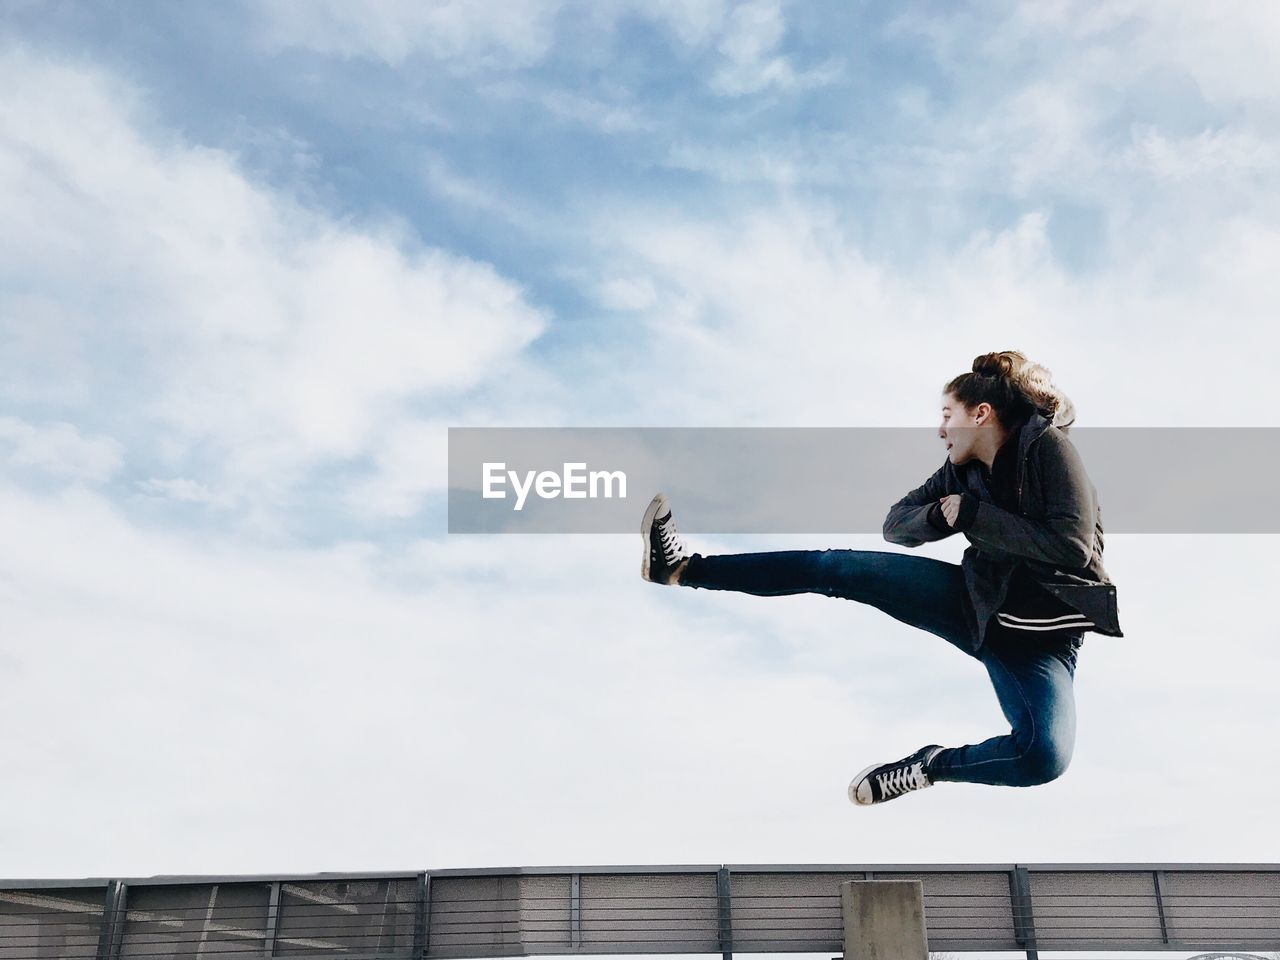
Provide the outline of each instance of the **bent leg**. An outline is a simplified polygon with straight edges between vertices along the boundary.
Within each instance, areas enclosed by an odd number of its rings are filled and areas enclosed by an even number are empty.
[[[930,779],[1014,786],[1028,786],[1046,783],[1062,775],[1069,763],[1075,742],[1076,716],[1073,687],[1074,655],[1064,659],[1053,652],[1054,646],[1000,631],[1001,636],[993,635],[981,654],[1012,732],[976,744],[944,749],[933,758],[929,768]]]
[[[680,586],[742,592],[760,596],[776,596],[812,593],[852,600],[874,606],[900,621],[944,638],[970,656],[976,656],[973,651],[973,614],[960,566],[931,558],[884,551],[833,549],[780,551],[706,556],[693,554],[679,579]]]

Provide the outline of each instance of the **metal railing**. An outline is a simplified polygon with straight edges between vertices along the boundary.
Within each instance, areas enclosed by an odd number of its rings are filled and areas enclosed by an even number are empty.
[[[1218,864],[988,864],[984,865],[734,865],[454,869],[414,873],[0,881],[0,960],[136,960],[342,957],[346,960],[410,960],[580,954],[662,954],[807,953],[839,954],[844,946],[839,884],[848,880],[915,879],[922,881],[929,948],[941,951],[996,951],[1085,950],[1280,951],[1280,865]]]

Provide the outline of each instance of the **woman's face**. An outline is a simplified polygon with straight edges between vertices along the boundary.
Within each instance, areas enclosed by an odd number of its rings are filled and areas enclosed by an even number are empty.
[[[945,392],[942,396],[942,420],[937,434],[945,442],[951,462],[956,465],[964,463],[975,456],[977,444],[981,436],[979,430],[990,427],[994,423],[993,408],[985,402],[979,404],[971,410]]]

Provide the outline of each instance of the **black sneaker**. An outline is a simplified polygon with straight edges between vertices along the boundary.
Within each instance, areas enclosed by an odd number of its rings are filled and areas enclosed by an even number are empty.
[[[645,543],[642,565],[642,577],[652,582],[670,585],[675,568],[691,555],[687,545],[677,530],[667,498],[664,494],[658,493],[645,511],[641,530]]]
[[[871,805],[895,798],[909,792],[933,785],[926,771],[927,764],[943,748],[938,745],[927,745],[909,756],[897,762],[871,766],[859,773],[849,785],[848,792],[850,801],[859,805]]]

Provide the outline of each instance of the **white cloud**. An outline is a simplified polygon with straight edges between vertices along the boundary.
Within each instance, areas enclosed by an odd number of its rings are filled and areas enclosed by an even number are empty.
[[[0,82],[16,93],[0,106],[0,201],[7,221],[0,245],[7,272],[24,280],[5,291],[3,330],[14,367],[43,370],[42,397],[85,415],[113,418],[121,436],[145,422],[159,435],[148,442],[167,445],[170,471],[182,473],[185,459],[201,457],[210,471],[199,482],[230,488],[217,492],[277,496],[318,463],[360,457],[379,443],[379,434],[413,418],[410,402],[483,385],[490,377],[504,377],[545,325],[545,316],[525,303],[521,290],[488,266],[425,245],[398,224],[353,224],[304,207],[248,179],[230,155],[154,130],[136,91],[89,67],[74,68],[12,49],[0,58]],[[50,364],[50,343],[71,360]],[[26,333],[33,324],[46,325],[39,338]]]
[[[0,723],[21,733],[0,743],[9,789],[2,839],[10,873],[53,876],[244,873],[410,864],[426,867],[545,863],[1267,860],[1256,826],[1269,812],[1277,774],[1254,768],[1249,789],[1206,793],[1195,784],[1224,781],[1267,749],[1277,709],[1270,689],[1278,658],[1264,607],[1276,561],[1260,538],[1109,538],[1108,567],[1120,585],[1125,638],[1087,637],[1076,678],[1079,730],[1073,767],[1058,782],[1028,790],[948,783],[871,813],[848,805],[846,780],[867,763],[904,754],[926,742],[971,743],[1008,730],[983,668],[941,640],[852,602],[812,596],[769,598],[653,587],[638,578],[639,537],[455,537],[417,541],[402,551],[357,542],[321,550],[266,549],[207,534],[191,537],[132,527],[103,501],[82,491],[42,498],[0,489],[8,534],[0,544],[0,588],[7,641]],[[704,552],[828,546],[811,538],[697,540]],[[1158,810],[1158,831],[1115,814],[1117,782],[1136,809]],[[1200,561],[1186,577],[1159,561],[1193,549]],[[103,794],[113,797],[113,830],[95,828]],[[1084,823],[1092,829],[1027,832],[1026,823]],[[946,542],[925,552],[955,562],[960,545]],[[405,834],[425,816],[449,829]],[[107,722],[114,736],[85,738],[86,725]],[[869,536],[843,546],[896,550]]]
[[[373,471],[371,475],[350,485],[346,497],[355,514],[375,517],[407,517],[419,510],[424,494],[442,489],[446,484],[448,467],[447,424],[419,422],[403,422],[382,432],[372,454]]]
[[[712,90],[732,96],[756,93],[771,87],[789,90],[825,85],[840,74],[835,64],[828,64],[799,74],[779,49],[785,34],[786,25],[780,0],[751,0],[732,9],[718,47],[723,58],[711,81]]]
[[[1041,835],[1030,846],[1020,823],[1115,809],[1105,783],[1163,744],[1216,730],[1212,743],[1182,740],[1188,778],[1227,777],[1248,750],[1264,750],[1269,709],[1264,669],[1241,678],[1234,663],[1263,664],[1276,653],[1262,633],[1233,633],[1230,659],[1203,658],[1189,697],[1232,688],[1240,705],[1208,716],[1162,709],[1179,674],[1167,658],[1195,653],[1168,628],[1193,612],[1160,591],[1148,594],[1140,558],[1122,564],[1131,640],[1088,639],[1078,675],[1082,727],[1075,766],[1062,781],[1031,792],[947,784],[878,815],[875,835],[830,846],[868,814],[848,806],[843,785],[862,763],[938,738],[957,743],[1000,732],[1003,721],[982,669],[943,643],[856,604],[813,597],[767,599],[658,589],[636,577],[636,538],[507,538],[501,545],[464,538],[424,542],[387,577],[378,549],[358,544],[320,552],[272,551],[132,530],[100,502],[80,494],[45,501],[7,491],[1,505],[14,522],[0,564],[16,683],[0,708],[6,726],[26,730],[0,747],[13,790],[7,823],[57,823],[66,840],[51,849],[36,830],[6,835],[7,862],[16,874],[83,875],[303,869],[388,862],[460,865],[554,862],[887,861],[930,857],[946,835],[946,857],[998,860],[1020,850],[1023,859],[1203,856],[1211,841],[1220,856],[1259,859],[1254,823],[1268,774],[1249,791],[1214,797],[1225,827],[1205,832],[1198,790],[1170,791],[1168,778],[1131,779],[1125,790],[1158,806],[1181,840],[1171,852],[1167,836]],[[404,824],[421,818],[423,807],[451,829],[405,846]],[[102,792],[116,797],[114,831],[85,829]],[[89,741],[78,735],[88,717],[111,717],[117,736]],[[967,839],[947,830],[957,817],[975,817],[985,828]],[[1159,730],[1131,726],[1148,709],[1161,715]],[[191,831],[190,824],[210,816],[227,831]],[[20,722],[35,710],[47,719],[35,729]],[[240,788],[247,777],[259,786],[251,803]],[[368,819],[370,796],[378,796],[379,817]],[[273,810],[306,811],[294,817],[263,816]],[[1249,554],[1261,577],[1266,559]]]
[[[775,53],[786,31],[781,9],[777,0],[752,0],[735,8],[730,15],[728,27],[718,46],[727,61],[714,78],[713,85],[725,92],[732,93],[752,92],[772,83],[787,84],[795,79],[789,64]]]
[[[201,482],[183,477],[175,478],[150,478],[136,483],[136,488],[139,494],[145,497],[225,508],[234,505],[228,497],[219,495]]]
[[[634,108],[605,102],[565,90],[552,90],[536,99],[551,114],[563,119],[585,123],[605,133],[636,132],[651,129],[653,124],[639,115]]]
[[[73,424],[61,423],[34,425],[12,417],[0,417],[0,459],[11,468],[34,471],[42,475],[94,484],[109,480],[122,467],[124,456],[122,445],[108,437],[86,436]]]
[[[971,742],[1007,729],[983,671],[939,640],[849,602],[666,591],[639,582],[636,537],[435,537],[400,548],[357,542],[324,549],[266,549],[235,538],[131,527],[107,502],[79,490],[42,497],[1,489],[0,608],[6,613],[0,722],[22,733],[0,744],[11,796],[2,845],[11,873],[65,876],[566,862],[1268,860],[1256,827],[1271,815],[1277,776],[1263,765],[1247,789],[1203,792],[1274,752],[1276,650],[1267,603],[1277,567],[1269,538],[1108,537],[1107,567],[1119,586],[1124,639],[1088,635],[1077,678],[1080,725],[1075,759],[1065,778],[1032,791],[949,784],[874,812],[853,810],[842,792],[854,770],[930,742]],[[219,505],[239,486],[292,505],[289,482],[317,464],[360,455],[372,469],[341,489],[354,512],[410,518],[443,470],[442,431],[451,410],[471,423],[611,420],[675,424],[932,424],[938,388],[980,352],[1016,346],[1052,367],[1088,425],[1274,425],[1269,396],[1280,228],[1266,188],[1241,208],[1221,188],[1267,178],[1275,143],[1261,123],[1186,134],[1143,125],[1103,143],[1098,128],[1108,92],[1078,78],[1111,76],[1121,88],[1153,60],[1120,70],[1127,50],[1154,51],[1147,40],[1110,55],[1067,44],[1026,83],[997,55],[985,64],[1002,93],[974,112],[989,86],[964,87],[956,105],[916,96],[912,116],[932,136],[878,147],[871,184],[884,199],[850,216],[830,194],[717,206],[714,217],[629,194],[607,207],[571,258],[582,290],[634,315],[598,336],[565,337],[572,378],[523,357],[545,320],[493,269],[425,248],[397,225],[360,225],[305,208],[252,182],[229,156],[157,131],[137,93],[96,72],[10,52],[1,62],[0,194],[6,219],[0,265],[13,278],[0,311],[10,401],[58,406],[65,420],[4,421],[4,443],[34,465],[101,482],[118,474],[129,427],[146,436],[128,451],[159,460],[134,489],[147,497]],[[1104,209],[1106,255],[1089,275],[1073,275],[1054,254],[1054,203],[1063,195]],[[476,22],[441,27],[439,55],[531,61],[546,55],[539,24],[515,18],[509,38]],[[744,90],[776,61],[780,26],[764,4],[722,56],[740,56]],[[413,55],[402,26],[388,18],[317,48],[392,61]],[[682,43],[719,45],[731,16],[724,4],[663,6]],[[440,189],[500,213],[503,191],[456,176],[447,164],[431,170]],[[1243,89],[1249,57],[1197,73],[1215,96]],[[1008,219],[987,227],[966,189],[1017,201]],[[729,538],[695,545],[724,552],[837,543]],[[449,829],[405,841],[404,826],[426,816]],[[1220,368],[1231,380],[1231,403],[1206,402]],[[912,256],[894,259],[877,242],[897,230]],[[99,830],[102,795],[115,800],[113,831]],[[1084,23],[1092,45],[1117,23]],[[105,716],[116,735],[84,738]],[[1143,816],[1115,816],[1118,795]],[[872,536],[837,545],[886,549]],[[956,542],[928,552],[957,561]],[[1039,823],[1094,826],[1028,832]]]
[[[266,24],[265,43],[280,47],[300,46],[320,52],[348,56],[374,56],[394,66],[418,52],[447,60],[508,68],[528,65],[542,59],[551,44],[554,21],[562,0],[514,0],[504,3],[500,12],[461,0],[439,0],[430,4],[407,0],[386,0],[355,6],[340,0],[269,0],[259,8]]]
[[[486,6],[454,0],[429,5],[405,0],[383,0],[357,8],[337,0],[270,0],[259,8],[264,30],[262,40],[270,49],[301,48],[324,54],[375,59],[397,68],[413,56],[427,56],[463,73],[520,71],[546,61],[563,38],[562,21],[594,34],[593,44],[608,44],[628,17],[639,17],[661,25],[682,47],[709,54],[711,65],[710,89],[734,97],[771,88],[794,90],[829,83],[838,73],[833,63],[800,72],[778,51],[785,32],[785,18],[780,0],[754,0],[730,5],[722,0],[631,0],[603,5],[584,0],[521,0],[504,4],[500,13]],[[541,95],[536,101],[557,117],[589,121],[607,132],[630,131],[648,126],[628,107],[597,102],[576,91],[564,90]]]
[[[1066,268],[1055,253],[1048,210],[1029,213],[1008,229],[978,230],[959,249],[924,247],[914,265],[872,259],[836,216],[817,205],[792,201],[714,223],[673,210],[612,211],[597,227],[598,271],[605,276],[645,276],[655,299],[638,314],[647,335],[603,352],[580,381],[585,392],[596,388],[646,422],[699,425],[933,425],[941,386],[989,349],[1020,349],[1051,368],[1080,411],[1080,425],[1218,425],[1274,425],[1269,395],[1275,293],[1270,264],[1280,255],[1280,225],[1266,217],[1195,218],[1195,232],[1174,228],[1152,236],[1149,220],[1111,226],[1114,256],[1083,276]],[[1202,379],[1205,359],[1197,343],[1211,323],[1214,349],[1231,358],[1234,397],[1229,415],[1184,386]]]
[[[699,47],[713,40],[722,30],[728,15],[733,8],[729,0],[651,0],[647,3],[636,3],[636,7],[642,15],[646,13],[667,26],[681,43],[689,47]]]
[[[1188,0],[1117,0],[1101,5],[1083,0],[1061,0],[1051,3],[1014,4],[1014,16],[1003,19],[1006,28],[996,31],[1001,43],[1052,35],[1075,41],[1059,47],[1065,51],[1087,49],[1103,53],[1114,66],[1139,70],[1150,63],[1176,63],[1189,70],[1209,98],[1255,98],[1263,91],[1275,90],[1280,82],[1280,72],[1273,54],[1280,39],[1280,8],[1247,0],[1227,0],[1211,7]],[[1113,83],[1118,76],[1111,72],[1095,78]]]
[[[1109,214],[1124,219],[1135,204],[1155,208],[1147,191],[1152,177],[1187,178],[1193,171],[1206,200],[1242,204],[1241,189],[1267,204],[1274,190],[1258,189],[1257,175],[1274,173],[1276,134],[1273,85],[1266,84],[1280,19],[1269,6],[1235,2],[1209,9],[1193,3],[1128,0],[1103,5],[1064,0],[1050,3],[1015,3],[996,8],[956,8],[941,15],[899,14],[884,32],[890,43],[907,42],[934,60],[941,95],[913,105],[918,119],[911,132],[917,147],[936,147],[936,163],[920,172],[923,183],[942,177],[979,195],[999,194],[1023,201],[1069,197],[1110,204]],[[917,166],[904,150],[894,160]]]
[[[1239,181],[1242,177],[1274,175],[1280,172],[1280,144],[1273,139],[1265,139],[1252,132],[1224,130],[1215,131],[1205,130],[1192,137],[1173,139],[1150,127],[1135,130],[1133,141],[1123,157],[1137,170],[1157,178],[1178,181],[1207,177],[1216,182],[1227,180]]]
[[[1238,395],[1227,416],[1232,424],[1273,425],[1268,389],[1277,301],[1270,263],[1280,254],[1274,99],[1263,87],[1212,86],[1207,93],[1240,101],[1205,106],[1193,81],[1202,66],[1159,38],[1176,28],[1193,36],[1196,18],[1185,4],[1127,4],[1105,10],[1066,3],[1018,6],[1012,17],[968,10],[952,16],[901,18],[887,31],[891,42],[924,36],[950,89],[942,96],[908,86],[909,126],[817,133],[767,130],[743,144],[690,134],[667,149],[667,165],[710,174],[729,187],[703,209],[665,205],[651,197],[613,206],[592,228],[599,276],[645,276],[655,299],[643,309],[645,362],[637,366],[635,342],[598,362],[611,376],[609,397],[644,396],[646,414],[678,423],[874,424],[931,422],[935,389],[986,350],[1018,347],[1053,368],[1081,411],[1081,424],[1214,425],[1224,416],[1187,387],[1203,378],[1205,348],[1229,358]],[[762,63],[779,33],[772,7],[764,3],[744,19],[743,57]],[[1216,24],[1210,31],[1248,33],[1258,14]],[[767,183],[780,189],[744,200],[741,183]],[[678,390],[652,391],[658,377]],[[1221,50],[1256,42],[1242,36]]]
[[[618,277],[608,280],[601,284],[597,296],[600,303],[608,309],[624,311],[633,311],[640,310],[653,306],[657,296],[651,281],[642,275],[633,277]]]

